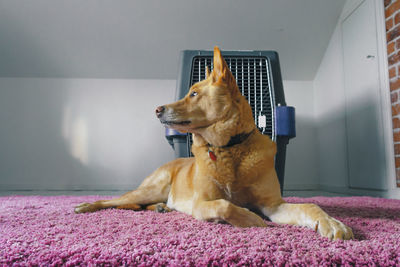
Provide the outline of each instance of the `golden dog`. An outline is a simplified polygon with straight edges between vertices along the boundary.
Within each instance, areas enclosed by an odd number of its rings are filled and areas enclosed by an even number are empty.
[[[245,97],[241,95],[235,80],[219,50],[216,46],[214,52],[214,68],[211,74],[207,69],[207,78],[191,87],[187,95],[182,99],[174,103],[158,107],[155,114],[164,125],[182,132],[193,133],[192,151],[195,158],[179,158],[159,168],[144,180],[136,190],[129,192],[118,198],[110,200],[103,200],[92,203],[84,203],[74,208],[76,213],[91,212],[106,208],[117,208],[138,210],[144,207],[158,211],[167,211],[171,209],[189,214],[200,220],[215,221],[222,221],[238,227],[263,227],[267,226],[264,220],[252,210],[256,211],[268,217],[272,222],[310,227],[329,239],[353,239],[352,230],[341,222],[331,217],[315,204],[289,204],[282,199],[278,180],[274,167],[274,156],[276,152],[276,144],[268,137],[260,133],[254,123],[251,109]]]

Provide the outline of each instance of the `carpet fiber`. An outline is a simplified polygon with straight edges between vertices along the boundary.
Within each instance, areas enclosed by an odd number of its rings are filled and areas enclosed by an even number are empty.
[[[289,202],[295,203],[310,202],[318,204],[330,214],[352,227],[356,240],[330,242],[310,229],[286,225],[279,225],[268,222],[269,228],[236,228],[226,224],[217,224],[198,221],[187,215],[176,212],[161,214],[149,211],[107,210],[86,214],[75,214],[72,209],[77,203],[93,201],[106,198],[95,196],[59,196],[55,197],[33,196],[0,197],[0,265],[129,265],[152,266],[168,265],[179,266],[207,265],[211,266],[232,265],[275,265],[324,266],[339,265],[400,266],[400,200],[393,200],[365,197],[330,198],[326,197],[302,198],[285,198]]]

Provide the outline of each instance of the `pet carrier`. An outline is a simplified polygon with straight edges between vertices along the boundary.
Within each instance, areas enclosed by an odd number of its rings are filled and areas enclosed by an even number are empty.
[[[237,82],[239,89],[248,101],[252,109],[255,123],[262,134],[268,135],[277,145],[277,153],[275,157],[275,166],[282,192],[284,181],[284,171],[286,152],[286,146],[290,138],[295,137],[295,116],[293,107],[287,107],[285,100],[280,69],[278,54],[274,51],[220,51],[229,67]],[[190,87],[197,82],[206,78],[206,68],[213,69],[213,51],[187,50],[181,51],[176,91],[176,100],[183,98],[187,93]],[[191,157],[191,134],[183,134],[172,129],[166,128],[166,138],[175,151],[176,157]]]

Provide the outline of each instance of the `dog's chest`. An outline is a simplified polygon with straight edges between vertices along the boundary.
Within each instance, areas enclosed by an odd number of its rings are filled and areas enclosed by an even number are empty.
[[[223,148],[212,148],[207,147],[200,150],[194,151],[198,164],[202,165],[201,169],[205,172],[201,175],[206,175],[219,189],[225,193],[225,197],[229,199],[236,199],[247,192],[247,189],[254,179],[257,172],[255,171],[257,168],[254,163],[256,164],[255,155],[249,152],[233,148],[229,149]]]

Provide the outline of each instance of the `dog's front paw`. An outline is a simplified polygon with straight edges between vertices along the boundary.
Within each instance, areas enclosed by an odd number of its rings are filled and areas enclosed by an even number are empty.
[[[96,203],[82,203],[75,207],[74,210],[75,213],[80,213],[93,212],[99,210],[100,208],[98,204],[98,203],[94,202]]]
[[[229,214],[229,216],[224,218],[225,221],[237,227],[266,227],[268,226],[265,222],[261,217],[245,208],[238,208],[233,212]]]
[[[315,227],[316,231],[322,235],[322,236],[327,237],[331,240],[338,240],[336,239],[347,240],[352,239],[354,238],[353,234],[352,229],[341,222],[329,216],[326,216],[326,217],[318,221]]]

